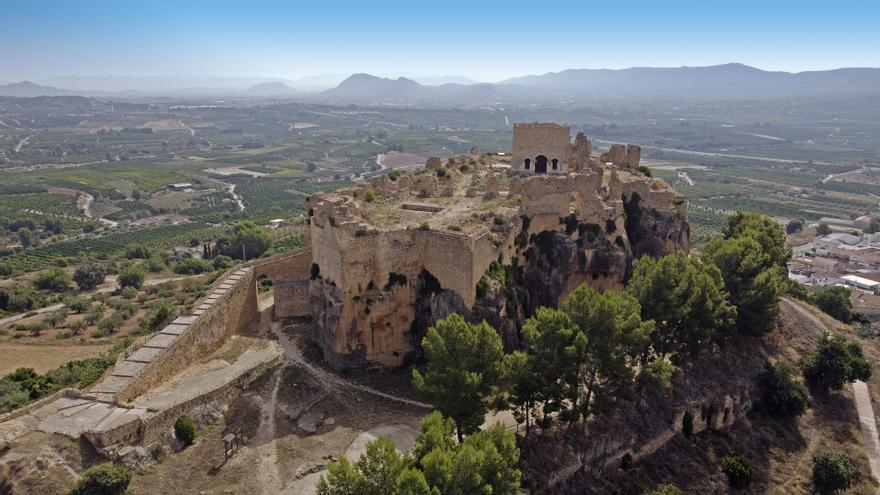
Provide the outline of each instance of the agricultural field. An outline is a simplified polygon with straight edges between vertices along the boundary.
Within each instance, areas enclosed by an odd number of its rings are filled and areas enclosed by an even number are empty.
[[[380,156],[393,165],[394,157],[442,157],[467,153],[475,144],[484,152],[510,151],[510,122],[561,121],[591,137],[598,153],[613,142],[638,143],[655,176],[669,181],[690,200],[693,243],[698,246],[715,236],[724,216],[738,209],[759,211],[784,222],[797,217],[811,223],[824,216],[848,217],[877,212],[880,199],[880,126],[872,108],[853,101],[794,102],[605,101],[502,108],[494,104],[468,109],[335,105],[303,102],[241,101],[222,102],[118,101],[78,98],[0,98],[0,110],[9,126],[0,130],[0,219],[11,218],[32,222],[36,242],[23,245],[15,224],[0,232],[1,261],[21,270],[39,269],[84,252],[107,257],[133,239],[161,250],[186,245],[194,239],[209,241],[232,222],[245,219],[262,223],[274,218],[301,219],[308,194],[347,185],[381,169]],[[190,184],[186,190],[170,190],[170,184]]]

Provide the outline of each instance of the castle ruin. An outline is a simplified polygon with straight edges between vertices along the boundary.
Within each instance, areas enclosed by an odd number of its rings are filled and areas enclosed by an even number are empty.
[[[639,147],[616,145],[599,157],[592,156],[592,143],[580,132],[572,143],[569,127],[550,123],[514,124],[512,162],[506,156],[484,155],[430,160],[420,172],[382,175],[348,189],[312,195],[309,201],[309,218],[312,250],[309,297],[315,337],[330,364],[338,368],[395,367],[418,355],[420,338],[433,322],[456,311],[473,320],[485,319],[502,332],[506,345],[516,345],[516,327],[540,305],[555,305],[576,286],[586,283],[598,288],[620,287],[628,275],[633,258],[643,255],[659,256],[676,249],[689,249],[685,199],[662,181],[646,177],[639,170]]]

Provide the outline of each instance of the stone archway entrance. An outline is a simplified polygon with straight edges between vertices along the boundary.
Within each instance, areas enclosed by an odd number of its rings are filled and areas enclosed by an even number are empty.
[[[543,174],[547,173],[547,168],[548,160],[546,156],[542,155],[538,155],[535,160],[535,174]]]

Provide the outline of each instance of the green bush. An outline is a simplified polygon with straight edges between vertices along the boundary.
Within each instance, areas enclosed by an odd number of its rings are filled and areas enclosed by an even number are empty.
[[[753,471],[747,459],[742,454],[728,454],[722,460],[722,469],[727,478],[730,485],[735,488],[740,489],[746,488],[752,481]]]
[[[842,389],[845,384],[857,380],[865,381],[870,378],[872,371],[871,363],[865,358],[860,345],[856,342],[848,342],[844,336],[837,334],[832,336],[825,334],[819,343],[817,350],[804,359],[801,366],[805,380],[814,389],[824,391]]]
[[[139,328],[145,332],[153,332],[162,328],[171,322],[176,316],[176,311],[172,305],[167,301],[162,301],[156,306],[147,311],[139,320]]]
[[[220,255],[215,257],[212,261],[213,266],[215,270],[226,269],[233,266],[233,260],[228,256]]]
[[[144,264],[147,269],[150,273],[158,273],[162,271],[166,268],[165,261],[159,256],[155,255],[148,258],[150,259],[145,260]]]
[[[132,299],[136,297],[138,293],[138,289],[132,286],[128,286],[124,288],[120,291],[121,297],[127,300]]]
[[[91,262],[86,262],[75,269],[73,276],[73,279],[80,290],[85,291],[89,291],[93,290],[104,281],[106,274],[106,270],[101,266]]]
[[[196,427],[192,419],[185,415],[177,419],[174,425],[174,431],[176,438],[182,441],[186,445],[192,445],[196,436]]]
[[[43,297],[30,288],[19,285],[4,287],[0,288],[0,310],[3,310],[15,313],[27,311],[43,305]]]
[[[841,454],[835,453],[822,453],[814,456],[813,460],[812,477],[814,485],[819,493],[824,494],[831,494],[841,492],[847,489],[851,485],[855,478],[856,474],[855,470],[847,457]]]
[[[59,293],[67,291],[73,283],[70,277],[63,269],[55,267],[45,270],[39,273],[35,278],[33,284],[37,289],[46,291]]]
[[[846,323],[852,322],[855,317],[850,296],[850,289],[838,286],[825,286],[815,291],[813,299],[817,307],[827,314],[840,321]]]
[[[150,253],[148,249],[144,245],[137,243],[129,243],[125,248],[125,257],[129,259],[146,259],[150,257]]]
[[[123,289],[126,287],[140,288],[142,285],[146,277],[144,271],[136,267],[129,267],[120,271],[118,275],[118,281],[119,287]]]
[[[131,470],[124,466],[119,466],[111,464],[101,464],[88,469],[69,493],[69,495],[122,495],[126,493],[132,476]]]
[[[364,192],[364,201],[367,202],[373,202],[377,199],[377,195],[375,191],[372,188],[368,189]]]
[[[794,368],[786,363],[781,363],[775,366],[768,363],[764,370],[758,378],[758,382],[761,396],[760,401],[761,410],[778,419],[790,419],[801,415],[805,412],[808,401],[807,388],[793,378]]]
[[[82,297],[69,297],[64,300],[65,306],[76,313],[82,313],[88,309],[91,303],[86,299]]]
[[[178,274],[187,274],[194,275],[212,271],[213,267],[212,263],[206,260],[194,258],[183,258],[174,265],[174,272]]]

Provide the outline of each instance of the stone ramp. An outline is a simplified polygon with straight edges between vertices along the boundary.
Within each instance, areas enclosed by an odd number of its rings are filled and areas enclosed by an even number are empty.
[[[876,481],[880,482],[880,439],[878,439],[878,434],[872,401],[866,384],[861,381],[855,381],[852,385],[861,429],[867,446],[870,470]]]
[[[132,403],[136,407],[152,411],[160,411],[173,407],[181,402],[225,387],[252,370],[260,367],[279,358],[282,354],[281,349],[275,342],[268,342],[264,349],[248,349],[243,353],[231,364],[221,359],[215,359],[205,363],[194,364],[168,382],[136,398]]]
[[[189,314],[177,318],[160,330],[154,333],[133,350],[126,351],[115,364],[110,373],[97,383],[91,386],[89,392],[99,401],[114,404],[119,402],[119,395],[132,385],[143,373],[156,366],[162,356],[198,322],[200,318],[217,305],[239,282],[248,272],[250,268],[238,268],[217,281]]]
[[[127,441],[133,431],[140,431],[142,425],[148,429],[155,419],[204,397],[212,397],[228,391],[230,387],[243,385],[251,375],[268,367],[282,355],[281,347],[275,342],[267,342],[263,348],[248,348],[231,363],[220,359],[193,365],[171,381],[139,397],[129,407],[100,401],[94,396],[73,397],[65,396],[41,406],[20,417],[0,424],[0,439],[11,440],[34,429],[48,433],[60,434],[76,439],[85,434],[91,438],[99,438],[105,441]]]
[[[61,434],[73,438],[77,438],[86,432],[98,429],[101,424],[112,417],[114,422],[118,422],[121,416],[128,422],[137,420],[138,416],[134,414],[128,414],[129,409],[95,401],[91,401],[87,403],[72,407],[70,411],[60,408],[45,417],[37,427],[37,429],[44,432]],[[50,410],[56,406],[57,402],[45,408]]]

